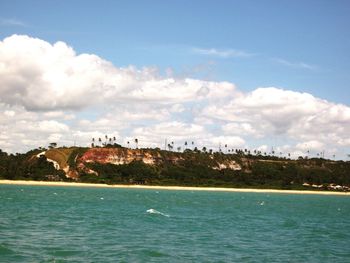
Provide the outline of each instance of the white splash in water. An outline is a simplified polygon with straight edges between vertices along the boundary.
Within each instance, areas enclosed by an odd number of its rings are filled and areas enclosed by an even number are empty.
[[[149,209],[145,212],[152,214],[156,214],[161,215],[166,217],[170,217],[170,216],[154,209]]]
[[[260,203],[261,206],[265,205],[265,202],[263,201],[261,202]]]

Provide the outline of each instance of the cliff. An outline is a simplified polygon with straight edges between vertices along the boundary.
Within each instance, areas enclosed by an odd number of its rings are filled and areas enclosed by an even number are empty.
[[[25,154],[9,155],[0,151],[0,178],[4,179],[62,180],[85,182],[115,184],[131,184],[199,186],[238,187],[288,189],[322,189],[347,190],[350,185],[350,162],[326,160],[318,158],[293,160],[271,156],[254,155],[242,152],[233,154],[215,153],[187,150],[181,153],[156,149],[132,149],[111,145],[107,147],[84,148],[78,147],[33,150]]]
[[[53,163],[57,169],[61,169],[65,172],[67,177],[71,178],[78,179],[81,172],[98,175],[98,172],[90,169],[88,164],[99,164],[126,165],[135,162],[141,162],[150,166],[163,166],[167,164],[178,165],[188,159],[192,159],[195,161],[194,155],[190,152],[186,153],[179,153],[150,149],[130,149],[121,147],[115,148],[65,148],[51,149],[41,153],[46,155],[48,161]],[[211,156],[207,156],[208,167],[215,170],[229,169],[236,170],[242,170],[241,166],[233,160],[226,158],[220,160],[216,160]]]

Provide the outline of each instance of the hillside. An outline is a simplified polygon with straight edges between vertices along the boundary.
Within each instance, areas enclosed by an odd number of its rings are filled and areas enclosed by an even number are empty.
[[[156,149],[132,149],[116,146],[84,148],[79,147],[46,149],[33,150],[25,154],[9,155],[0,151],[0,178],[9,179],[26,179],[64,181],[71,180],[82,182],[117,184],[177,185],[188,186],[246,187],[263,188],[289,189],[347,190],[350,185],[350,162],[325,160],[317,158],[292,160],[269,156],[245,154],[241,152],[236,154],[210,153],[206,152],[187,150],[181,153]]]

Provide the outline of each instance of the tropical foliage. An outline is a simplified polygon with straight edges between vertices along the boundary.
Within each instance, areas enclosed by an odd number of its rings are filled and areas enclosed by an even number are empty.
[[[67,165],[78,172],[78,181],[94,183],[121,184],[175,185],[190,186],[204,186],[237,187],[289,189],[306,189],[306,185],[317,185],[318,189],[326,189],[329,184],[337,184],[350,187],[350,162],[328,160],[321,158],[315,158],[309,159],[301,158],[297,160],[259,155],[253,155],[244,151],[232,151],[228,154],[196,149],[186,149],[182,152],[165,151],[158,148],[154,149],[137,149],[139,153],[149,154],[158,156],[158,161],[153,165],[147,165],[140,160],[121,165],[95,162],[84,163],[85,169],[79,169],[78,159],[90,148],[72,147],[70,148],[57,148],[46,151],[46,157],[56,160],[60,167]],[[56,170],[52,162],[48,161],[45,156],[38,155],[43,149],[31,150],[25,154],[8,154],[0,150],[0,178],[16,180],[68,180],[62,170]],[[218,164],[227,164],[234,163],[241,169],[234,169],[226,165],[220,167]],[[109,145],[109,147],[122,147],[119,145]]]

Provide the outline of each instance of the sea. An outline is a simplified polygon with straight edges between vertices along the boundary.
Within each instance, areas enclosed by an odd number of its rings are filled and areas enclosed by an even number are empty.
[[[292,194],[223,192],[109,188],[46,186],[0,185],[0,262],[167,262],[350,262],[350,196],[336,196]]]

